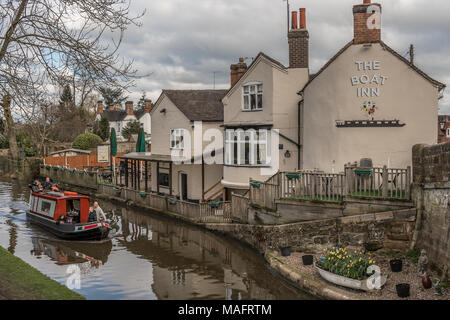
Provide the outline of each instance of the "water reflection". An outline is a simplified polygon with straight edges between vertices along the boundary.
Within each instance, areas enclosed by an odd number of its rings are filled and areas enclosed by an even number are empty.
[[[248,299],[309,299],[308,295],[302,294],[266,270],[264,258],[237,242],[205,231],[199,228],[146,212],[122,208],[106,202],[99,203],[113,222],[116,237],[102,242],[69,242],[56,239],[37,227],[27,224],[25,218],[26,202],[28,195],[26,186],[0,182],[0,245],[4,246],[27,262],[52,278],[64,284],[67,278],[66,269],[73,264],[79,266],[82,274],[82,289],[76,290],[90,299],[227,299],[231,300]]]

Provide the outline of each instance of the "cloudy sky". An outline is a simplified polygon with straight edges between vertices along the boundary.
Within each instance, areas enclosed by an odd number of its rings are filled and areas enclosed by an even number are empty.
[[[127,29],[121,51],[124,57],[135,60],[135,67],[143,74],[152,74],[138,81],[137,85],[129,95],[131,99],[137,100],[144,90],[149,98],[156,100],[162,89],[213,89],[214,75],[216,79],[216,88],[229,88],[229,65],[238,61],[238,57],[249,57],[248,63],[261,51],[278,60],[288,66],[288,47],[286,35],[286,2],[281,0],[131,0],[132,11],[136,13],[145,9],[146,13],[142,20],[143,27]],[[411,43],[415,45],[416,65],[435,79],[450,85],[450,20],[448,16],[450,9],[450,0],[397,0],[395,1],[381,1],[383,8],[382,39],[399,53],[406,57]],[[362,0],[290,0],[291,11],[303,7],[307,8],[307,26],[310,33],[310,61],[311,73],[315,72],[344,45],[352,39],[353,33],[352,5],[362,3]],[[440,113],[450,113],[450,88],[445,91],[445,98],[440,101]]]

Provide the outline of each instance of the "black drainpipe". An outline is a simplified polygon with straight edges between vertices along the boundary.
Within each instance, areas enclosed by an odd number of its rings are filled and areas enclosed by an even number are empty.
[[[302,146],[301,142],[301,107],[303,100],[304,102],[303,96],[302,98],[298,104],[298,170],[302,169],[301,168],[301,150]]]

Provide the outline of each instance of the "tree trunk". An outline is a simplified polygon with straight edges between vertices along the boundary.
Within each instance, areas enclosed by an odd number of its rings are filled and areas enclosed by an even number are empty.
[[[5,127],[9,143],[10,154],[13,160],[14,164],[14,169],[16,166],[16,162],[19,158],[19,149],[17,144],[16,135],[15,125],[12,117],[11,110],[11,97],[7,95],[3,96],[2,105],[4,115],[5,119]]]

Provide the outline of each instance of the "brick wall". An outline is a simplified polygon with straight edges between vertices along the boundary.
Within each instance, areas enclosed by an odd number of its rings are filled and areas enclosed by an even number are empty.
[[[309,68],[309,34],[307,30],[303,29],[296,29],[290,31],[288,35],[289,47],[289,68]]]
[[[94,166],[97,167],[108,167],[110,163],[101,163],[97,162],[97,155],[82,155],[80,156],[73,156],[67,157],[67,166],[72,169],[84,170],[85,168]],[[66,166],[66,157],[48,157],[44,159],[46,165],[57,166]],[[116,160],[116,164],[119,164],[120,160],[117,158],[123,154],[118,153]]]
[[[376,42],[381,40],[381,29],[369,29],[367,26],[367,20],[371,17],[373,13],[367,13],[368,6],[374,5],[378,6],[381,10],[381,4],[362,4],[360,5],[356,5],[353,7],[354,23],[354,44],[360,44]]]

